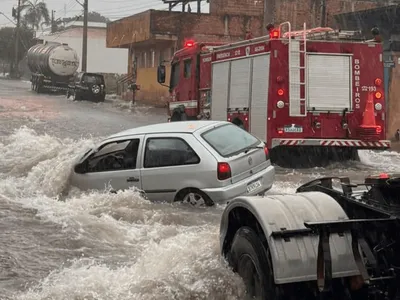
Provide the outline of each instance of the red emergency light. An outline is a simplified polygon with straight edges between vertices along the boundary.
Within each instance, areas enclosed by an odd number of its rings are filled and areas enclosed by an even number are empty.
[[[383,81],[379,78],[376,78],[375,81],[375,85],[377,86],[381,86],[382,82]]]
[[[282,89],[278,89],[277,93],[279,97],[280,96],[283,96],[284,94],[284,90]]]
[[[376,92],[375,93],[375,98],[379,100],[380,99],[382,98],[382,93],[378,91]]]
[[[277,29],[272,29],[270,32],[270,37],[271,39],[275,39],[280,38],[280,31]]]
[[[194,46],[194,41],[192,40],[187,40],[189,41],[185,41],[185,45],[184,46],[185,48],[189,48]]]

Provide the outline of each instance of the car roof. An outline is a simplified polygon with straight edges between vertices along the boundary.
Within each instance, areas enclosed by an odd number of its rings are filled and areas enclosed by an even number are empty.
[[[208,120],[204,121],[194,120],[192,121],[183,121],[173,122],[159,123],[151,125],[142,126],[122,131],[113,135],[109,136],[107,139],[115,138],[120,137],[132,135],[136,135],[154,133],[193,133],[198,130],[203,129],[210,126],[220,124],[231,123],[224,121],[216,121]]]

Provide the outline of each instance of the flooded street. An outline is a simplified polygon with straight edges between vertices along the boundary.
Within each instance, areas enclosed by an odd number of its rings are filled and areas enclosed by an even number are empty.
[[[29,83],[16,81],[0,80],[0,299],[32,300],[41,299],[105,299],[131,300],[162,299],[242,299],[243,287],[241,280],[221,263],[219,252],[219,224],[223,206],[203,209],[188,208],[178,204],[151,203],[143,199],[135,191],[125,191],[114,194],[106,192],[84,193],[69,186],[69,174],[74,160],[80,156],[99,139],[113,133],[136,126],[166,121],[165,110],[141,106],[131,107],[126,103],[108,100],[104,103],[74,102],[62,96],[40,95],[31,92]],[[388,151],[382,152],[360,151],[361,161],[335,165],[329,167],[303,170],[292,170],[277,168],[277,180],[270,193],[282,193],[293,192],[302,183],[322,175],[345,175],[359,181],[372,172],[400,172],[400,154]]]

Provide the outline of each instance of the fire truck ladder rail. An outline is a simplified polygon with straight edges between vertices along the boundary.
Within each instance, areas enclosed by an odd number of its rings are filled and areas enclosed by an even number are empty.
[[[289,27],[288,37],[289,36],[288,42],[289,52],[288,58],[289,62],[289,110],[290,116],[306,116],[307,112],[306,107],[307,90],[306,85],[306,59],[307,53],[306,49],[307,43],[307,28],[305,22],[303,26],[303,31],[300,39],[292,39],[290,31],[290,24]],[[303,71],[303,80],[301,80],[302,76]]]

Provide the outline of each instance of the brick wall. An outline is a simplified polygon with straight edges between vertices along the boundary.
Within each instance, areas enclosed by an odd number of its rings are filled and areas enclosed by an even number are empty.
[[[245,38],[246,29],[250,29],[255,37],[262,34],[262,17],[258,16],[240,15],[225,15],[197,14],[173,12],[159,11],[152,11],[151,24],[151,32],[154,34],[168,33],[176,35],[178,38],[177,48],[181,48],[185,39],[194,39],[197,41],[233,41]]]
[[[281,0],[276,2],[276,23],[287,21],[291,22],[294,29],[302,29],[304,21],[306,22],[308,27],[316,27],[320,26],[320,0]],[[368,1],[336,0],[326,0],[327,9],[326,14],[328,26],[335,27],[336,25],[333,17],[335,14],[370,9],[386,5],[385,1],[377,2]]]
[[[210,13],[213,14],[223,15],[227,14],[236,15],[239,13],[243,15],[256,16],[262,16],[264,8],[264,0],[214,0],[210,2]]]

